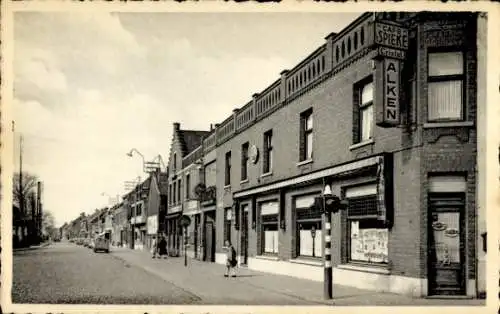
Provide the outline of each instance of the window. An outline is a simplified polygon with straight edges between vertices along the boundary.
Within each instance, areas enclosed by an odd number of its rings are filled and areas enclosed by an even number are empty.
[[[177,183],[175,182],[173,182],[173,203],[174,205],[177,204],[176,198],[177,192]]]
[[[377,220],[377,191],[376,184],[366,184],[346,189],[345,195],[349,202],[349,206],[347,211],[348,217],[347,223],[348,237],[348,261],[352,263],[388,264],[388,228],[384,226],[382,221]]]
[[[227,186],[231,184],[231,153],[230,151],[226,153],[225,158],[225,185]]]
[[[261,254],[277,254],[279,245],[278,238],[278,220],[279,202],[267,202],[260,205],[260,218],[261,230],[260,234],[261,242]]]
[[[272,130],[270,130],[264,133],[264,146],[263,167],[263,173],[269,173],[272,171],[273,155],[273,144],[272,142],[273,134]]]
[[[231,241],[231,225],[232,213],[231,208],[227,208],[225,209],[224,222],[224,242],[227,241]]]
[[[169,204],[172,204],[173,203],[172,194],[172,184],[169,184],[169,195],[168,200]]]
[[[139,203],[137,204],[136,205],[136,216],[141,216],[142,212],[142,205],[143,204]]]
[[[297,257],[311,257],[318,258],[322,257],[322,229],[321,212],[317,209],[310,207],[314,202],[314,196],[309,195],[307,196],[300,196],[295,199],[296,240],[297,241],[296,254]]]
[[[173,159],[172,170],[175,175],[177,163],[176,153],[173,154]]]
[[[374,90],[373,82],[371,82],[362,85],[359,90],[360,95],[359,100],[359,120],[358,143],[367,141],[372,139],[373,135],[374,115],[373,96]]]
[[[463,100],[464,90],[463,86],[464,76],[464,62],[462,52],[434,52],[428,54],[428,121],[455,121],[464,119],[464,109]]]
[[[241,166],[241,181],[243,181],[247,179],[248,177],[248,157],[249,143],[247,142],[242,145]]]
[[[190,198],[190,174],[188,174],[186,175],[185,186],[186,184],[185,192],[185,196],[186,200],[189,200]]]
[[[178,181],[177,194],[178,192],[177,197],[177,201],[180,202],[181,202],[181,180],[179,179]]]
[[[301,136],[300,143],[300,161],[304,161],[307,160],[312,159],[313,149],[313,120],[312,109],[310,109],[301,114],[300,138]]]

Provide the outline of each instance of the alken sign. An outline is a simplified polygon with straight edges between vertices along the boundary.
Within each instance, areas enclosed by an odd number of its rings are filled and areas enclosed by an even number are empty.
[[[399,118],[400,114],[399,110],[400,106],[399,101],[399,92],[400,84],[399,86],[400,68],[400,61],[395,59],[385,58],[384,61],[384,67],[383,102],[383,107],[384,121],[386,124],[390,124],[394,125],[399,123]]]

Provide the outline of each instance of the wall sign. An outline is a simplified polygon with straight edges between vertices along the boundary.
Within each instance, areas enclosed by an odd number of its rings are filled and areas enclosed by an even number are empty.
[[[253,164],[257,163],[259,155],[259,151],[257,147],[254,145],[252,145],[250,149],[250,159]]]
[[[402,27],[395,25],[376,22],[375,25],[375,42],[376,44],[405,50],[408,49],[409,41],[409,37],[408,30]]]
[[[382,46],[378,47],[378,55],[381,57],[386,57],[398,59],[402,60],[406,59],[406,53],[405,51],[391,48]]]
[[[378,78],[377,86],[379,89],[377,100],[382,103],[378,106],[377,115],[377,125],[384,127],[391,127],[399,125],[400,121],[400,60],[389,58],[385,58],[378,63],[382,66],[382,76]]]

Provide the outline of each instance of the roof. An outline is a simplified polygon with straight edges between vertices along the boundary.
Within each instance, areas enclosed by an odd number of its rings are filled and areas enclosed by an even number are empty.
[[[202,144],[203,138],[209,135],[211,131],[188,130],[179,130],[179,139],[181,143],[182,156],[185,156],[194,150]]]

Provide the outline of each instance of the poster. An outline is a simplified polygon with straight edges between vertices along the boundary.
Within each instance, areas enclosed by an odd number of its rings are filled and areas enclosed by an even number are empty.
[[[351,260],[376,263],[388,263],[388,229],[377,229],[373,228],[367,229],[359,229],[359,222],[351,222]]]

